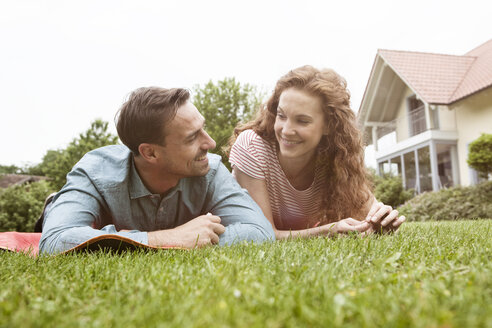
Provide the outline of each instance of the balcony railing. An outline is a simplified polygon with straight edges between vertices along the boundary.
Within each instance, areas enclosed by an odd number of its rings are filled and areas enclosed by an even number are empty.
[[[431,121],[428,129],[426,121],[425,107],[423,105],[414,109],[407,115],[391,121],[385,122],[377,127],[377,134],[378,144],[381,147],[389,146],[403,140],[417,135],[429,130],[453,131],[457,128],[448,127],[444,129],[439,127],[438,109],[430,110]]]

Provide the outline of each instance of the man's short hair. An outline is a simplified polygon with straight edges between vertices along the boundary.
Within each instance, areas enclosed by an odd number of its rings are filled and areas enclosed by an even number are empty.
[[[122,105],[117,114],[116,119],[116,125],[119,138],[137,157],[139,154],[138,146],[143,143],[150,143],[164,145],[164,140],[166,135],[164,131],[164,126],[175,117],[178,108],[184,104],[190,97],[190,93],[188,90],[179,88],[167,89],[156,87],[144,87],[136,90],[131,93],[127,101]]]

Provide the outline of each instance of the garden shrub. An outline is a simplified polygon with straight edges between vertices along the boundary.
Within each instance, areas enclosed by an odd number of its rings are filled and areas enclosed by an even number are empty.
[[[406,216],[407,220],[412,221],[445,220],[467,219],[486,218],[492,218],[492,181],[487,181],[475,186],[465,187],[455,187],[434,192],[426,192],[419,195],[408,201],[398,209],[401,214]]]
[[[42,210],[46,198],[52,191],[47,181],[39,181],[28,184],[12,186],[4,189],[0,189],[0,231],[13,231],[30,232],[34,231],[34,226]]]
[[[374,188],[373,192],[377,200],[391,206],[395,208],[402,204],[403,204],[414,196],[414,192],[413,189],[407,190],[404,189],[401,177],[388,174],[382,176],[378,176],[374,170],[370,169],[369,172],[369,177],[373,184]]]
[[[483,133],[480,137],[473,141],[469,146],[469,152],[467,162],[470,167],[476,170],[484,176],[487,177],[488,173],[492,173],[492,134],[487,134]]]

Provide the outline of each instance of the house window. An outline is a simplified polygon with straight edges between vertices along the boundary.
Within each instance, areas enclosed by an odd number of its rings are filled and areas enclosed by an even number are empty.
[[[406,189],[412,189],[417,190],[416,168],[415,164],[415,160],[414,151],[410,151],[412,152],[405,153],[403,156],[405,169],[405,185]]]
[[[417,99],[415,95],[414,95],[407,98],[407,102],[409,117],[409,122],[410,136],[414,136],[423,132],[426,130],[426,126],[425,109],[423,102],[421,100]]]
[[[434,141],[435,148],[430,144],[409,149],[405,152],[393,157],[388,160],[378,162],[379,166],[380,174],[389,173],[393,175],[400,175],[405,189],[412,189],[417,193],[434,190],[434,181],[438,189],[455,185],[459,180],[456,161],[456,144],[446,143],[438,143]],[[435,161],[435,170],[434,172],[431,163],[431,156],[433,156]]]
[[[432,174],[430,158],[429,146],[424,146],[426,147],[419,148],[417,152],[418,152],[419,175],[420,183],[420,192],[429,191],[433,191],[432,180]]]
[[[456,147],[454,145],[442,144],[437,144],[437,160],[439,181],[440,185],[438,186],[441,188],[448,188],[454,186],[453,175],[453,171],[451,149],[452,147]]]
[[[388,174],[390,174],[390,164],[386,161],[384,162],[380,162],[379,165],[379,174],[382,176]]]
[[[390,163],[390,169],[391,175],[396,176],[401,175],[402,173],[401,159],[400,156],[396,156],[398,157],[391,158]]]

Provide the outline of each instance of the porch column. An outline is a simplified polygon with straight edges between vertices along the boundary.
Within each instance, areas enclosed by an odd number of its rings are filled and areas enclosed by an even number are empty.
[[[420,180],[419,163],[419,159],[417,150],[416,149],[412,152],[414,152],[415,168],[416,176],[416,183],[417,193],[420,194]]]
[[[429,150],[431,169],[432,183],[433,191],[438,191],[440,183],[439,182],[439,178],[437,161],[437,157],[435,141],[431,139],[429,146]]]
[[[460,185],[459,163],[457,148],[457,145],[453,145],[450,149],[451,160],[452,170],[453,186],[456,186]]]
[[[371,129],[372,135],[372,139],[374,147],[374,149],[377,153],[378,150],[378,147],[377,132],[378,127],[376,126],[372,126]]]
[[[424,105],[425,116],[426,124],[426,130],[430,130],[431,128],[431,121],[430,117],[429,106],[427,102],[425,102]]]
[[[403,188],[406,189],[406,178],[405,169],[404,154],[400,155],[401,167],[402,173],[401,171],[401,176],[402,180]]]

